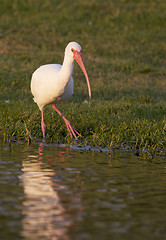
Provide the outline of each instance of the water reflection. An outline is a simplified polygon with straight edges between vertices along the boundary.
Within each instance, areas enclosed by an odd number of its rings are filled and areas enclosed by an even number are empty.
[[[23,203],[23,213],[24,217],[22,221],[22,236],[26,239],[62,239],[69,239],[67,235],[67,229],[71,223],[64,208],[61,203],[57,190],[59,190],[66,187],[60,185],[56,182],[52,180],[56,173],[50,168],[45,166],[41,166],[44,153],[44,148],[43,143],[41,143],[38,150],[38,155],[29,155],[27,159],[23,161],[22,165],[23,167],[22,169],[23,173],[21,177],[24,187],[25,199]],[[52,158],[49,155],[48,158]]]
[[[70,148],[41,143],[39,146],[35,143],[28,147],[24,145],[12,143],[7,149],[6,145],[0,153],[0,239],[42,239],[46,240],[75,239],[83,240],[88,239],[102,240],[113,239],[121,239],[125,240],[132,239],[138,240],[143,239],[166,239],[166,232],[165,228],[166,216],[166,190],[165,186],[166,174],[166,159],[162,158],[157,158],[150,161],[143,159],[130,156],[118,156],[110,158],[107,154],[97,152],[73,151]],[[22,185],[17,179],[21,177]]]

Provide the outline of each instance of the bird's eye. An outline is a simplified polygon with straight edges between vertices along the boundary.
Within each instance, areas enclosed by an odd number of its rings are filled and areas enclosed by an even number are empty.
[[[73,52],[74,50],[72,47],[71,51]]]

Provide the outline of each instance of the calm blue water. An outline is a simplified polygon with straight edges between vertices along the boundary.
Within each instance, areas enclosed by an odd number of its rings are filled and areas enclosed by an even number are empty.
[[[138,239],[166,239],[166,158],[159,158],[151,160],[142,159],[131,155],[113,156],[95,151],[88,151],[74,150],[67,147],[58,147],[54,145],[50,145],[40,146],[38,142],[28,146],[22,143],[11,143],[12,146],[1,144],[0,155],[0,239],[5,240],[15,239],[50,240],[57,240],[74,239],[78,240],[107,239],[121,239],[125,240]]]

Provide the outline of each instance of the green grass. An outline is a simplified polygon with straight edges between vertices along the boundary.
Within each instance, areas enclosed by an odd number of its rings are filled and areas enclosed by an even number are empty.
[[[85,142],[95,146],[120,147],[130,146],[134,149],[148,150],[150,153],[165,154],[166,148],[166,43],[166,2],[161,0],[108,0],[104,1],[96,0],[73,1],[69,0],[62,1],[58,0],[12,0],[2,0],[0,10],[0,134],[5,140],[18,139],[28,139],[28,130],[35,139],[42,139],[42,134],[40,124],[41,118],[39,109],[32,99],[30,88],[31,75],[40,65],[50,63],[62,63],[65,46],[70,41],[76,41],[82,45],[82,55],[90,80],[92,92],[92,99],[89,105],[84,101],[88,99],[87,87],[83,74],[76,63],[73,74],[75,82],[74,94],[70,101],[59,104],[59,108],[72,124],[83,136]],[[66,127],[58,115],[49,106],[45,108],[46,136],[47,141],[66,142],[70,139]]]

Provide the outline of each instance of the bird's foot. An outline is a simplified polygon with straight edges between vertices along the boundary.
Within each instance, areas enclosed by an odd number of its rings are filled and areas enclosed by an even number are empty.
[[[52,104],[53,109],[62,117],[67,127],[67,129],[69,132],[72,139],[74,137],[77,141],[78,137],[78,136],[82,137],[81,134],[78,133],[74,128],[69,121],[69,120],[66,119],[58,109],[57,110],[56,104]]]
[[[67,129],[69,132],[72,139],[73,137],[77,140],[79,135],[81,138],[82,136],[82,135],[76,131],[69,121],[65,118],[64,119],[65,123],[67,127]]]

